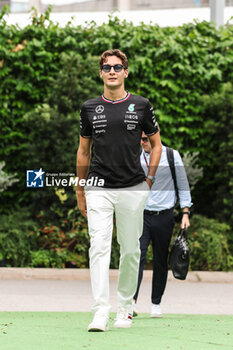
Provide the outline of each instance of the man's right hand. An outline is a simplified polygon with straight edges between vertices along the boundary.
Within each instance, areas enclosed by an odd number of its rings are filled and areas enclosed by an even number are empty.
[[[78,190],[76,191],[77,205],[79,210],[83,216],[87,218],[87,217],[86,200],[85,195],[83,190]]]

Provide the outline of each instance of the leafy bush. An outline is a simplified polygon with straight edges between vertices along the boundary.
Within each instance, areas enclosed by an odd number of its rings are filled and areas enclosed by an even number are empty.
[[[222,83],[232,79],[233,73],[232,26],[226,26],[218,30],[212,24],[205,22],[184,25],[177,28],[161,28],[156,25],[148,25],[142,24],[135,26],[126,21],[121,21],[116,17],[110,17],[108,23],[97,26],[93,21],[84,27],[72,27],[70,23],[63,29],[49,19],[50,10],[44,14],[32,16],[32,24],[22,29],[14,25],[8,26],[2,14],[0,22],[0,107],[1,118],[0,123],[1,131],[0,140],[1,144],[0,159],[6,160],[8,172],[18,172],[20,182],[12,187],[8,192],[4,192],[2,198],[3,210],[10,210],[10,206],[21,206],[30,202],[31,192],[24,189],[25,177],[25,161],[28,152],[32,155],[31,146],[37,160],[40,153],[37,140],[33,137],[39,136],[35,133],[30,135],[22,117],[29,112],[39,115],[38,106],[44,109],[44,104],[49,105],[49,114],[53,117],[69,118],[77,120],[79,109],[84,100],[100,94],[102,87],[98,74],[97,56],[109,48],[118,47],[128,55],[130,63],[129,78],[126,85],[130,91],[148,97],[154,106],[161,130],[163,140],[169,145],[183,152],[189,151],[194,152],[209,149],[209,143],[204,143],[205,133],[204,124],[208,117],[204,119],[200,113],[199,97],[204,94],[218,91]],[[56,134],[55,129],[49,135],[41,128],[47,137],[42,141],[44,147],[46,142],[51,143],[47,138],[58,141],[62,139],[60,133]],[[69,134],[65,134],[63,146],[69,142]],[[73,127],[78,137],[78,128],[75,120]],[[72,168],[71,156],[65,163]],[[214,158],[215,154],[210,147],[210,157]],[[75,153],[76,144],[70,151]],[[28,148],[28,138],[31,142]],[[40,152],[46,151],[46,146]]]
[[[61,219],[59,225],[53,225],[49,223],[49,220],[44,211],[37,215],[38,220],[40,225],[37,233],[35,233],[37,245],[40,250],[31,252],[31,266],[58,267],[88,267],[88,260],[89,238],[86,219],[80,215],[77,209],[71,209],[68,213],[67,217]]]
[[[37,224],[31,218],[29,213],[27,209],[23,209],[10,215],[1,215],[0,238],[0,262],[1,266],[7,266],[21,267],[28,266],[30,262],[30,251],[37,248],[36,240]]]
[[[15,267],[29,267],[86,268],[89,266],[89,258],[88,254],[89,248],[89,238],[86,219],[82,217],[76,208],[70,210],[65,218],[60,217],[60,221],[55,224],[51,224],[50,217],[42,210],[37,216],[37,221],[31,219],[30,212],[30,208],[23,209],[11,215],[1,215],[0,240],[0,266]],[[115,229],[114,227],[113,242],[113,246],[111,262],[111,268],[118,268],[119,260],[119,246],[117,242]]]
[[[83,27],[72,27],[70,23],[63,29],[49,19],[50,10],[44,14],[34,16],[31,24],[24,28],[7,24],[3,12],[0,16],[0,143],[0,159],[6,162],[6,173],[16,173],[19,181],[7,190],[1,193],[1,212],[6,213],[30,204],[33,214],[43,209],[45,217],[49,218],[42,228],[51,225],[60,228],[61,220],[67,218],[68,213],[76,204],[72,188],[68,189],[62,194],[59,188],[36,191],[25,189],[25,170],[45,166],[45,170],[74,172],[79,130],[79,110],[84,100],[99,95],[102,91],[102,85],[98,73],[98,56],[106,49],[118,47],[128,55],[130,66],[126,87],[133,93],[148,97],[154,106],[156,115],[160,125],[162,138],[165,143],[183,153],[189,152],[190,157],[195,157],[198,151],[198,166],[192,180],[196,181],[199,169],[203,169],[203,180],[196,184],[193,199],[198,212],[229,222],[233,228],[232,206],[232,163],[232,120],[232,85],[221,86],[233,78],[233,26],[227,25],[218,30],[213,24],[206,22],[188,24],[175,28],[141,24],[137,26],[114,17],[109,17],[109,22],[98,26],[92,22]],[[61,266],[74,262],[79,266],[86,266],[88,240],[85,224],[80,221],[80,230],[84,229],[82,240],[66,255],[66,240],[59,242],[60,255],[55,257],[54,248],[44,249],[50,251],[52,258],[44,264],[54,265],[54,260]],[[111,266],[118,266],[119,250],[114,232]],[[32,253],[33,261],[46,260],[46,252]],[[73,239],[69,235],[76,229],[72,226],[64,230],[68,236],[68,241]],[[232,251],[233,239],[228,230],[228,241]],[[20,229],[12,235],[19,240]],[[24,262],[31,260],[28,254]],[[37,231],[40,238],[43,232]],[[82,243],[84,251],[80,252]],[[70,255],[74,253],[77,259]]]
[[[61,52],[60,63],[62,67],[57,74],[48,79],[52,90],[46,99],[46,100],[51,107],[56,109],[59,114],[67,115],[79,111],[82,104],[86,99],[96,97],[102,93],[102,85],[99,78],[99,84],[96,84],[99,74],[98,61],[98,57],[88,54],[83,57],[78,53],[74,51],[68,51],[67,53]],[[95,77],[95,80],[93,84],[93,77]]]
[[[37,244],[40,249],[39,251],[32,252],[32,260],[31,265],[35,267],[41,266],[48,267],[72,267],[87,268],[89,265],[89,257],[88,253],[90,244],[86,219],[80,215],[79,211],[76,208],[69,211],[66,219],[61,219],[59,226],[48,225],[48,217],[42,212],[37,216],[42,226],[39,230],[39,234],[37,234]],[[115,222],[114,224],[110,268],[117,269],[119,266],[119,245],[117,241]],[[40,263],[40,265],[36,264]]]
[[[0,192],[4,191],[5,190],[9,187],[13,185],[14,183],[20,181],[15,177],[16,175],[17,174],[12,174],[10,175],[4,172],[3,169],[5,165],[5,162],[0,162]]]
[[[190,245],[191,253],[191,261],[190,265],[192,270],[217,271],[228,271],[233,270],[233,255],[229,248],[228,240],[227,239],[228,235],[232,234],[232,230],[228,224],[220,223],[216,220],[207,218],[200,215],[194,215],[191,219],[191,225],[188,231],[188,237]]]
[[[216,220],[207,218],[203,216],[195,214],[190,221],[191,225],[188,230],[188,239],[191,252],[190,266],[190,270],[213,271],[233,271],[233,252],[230,251],[227,237],[232,235],[232,230],[228,224],[221,223]],[[146,263],[147,268],[153,269],[153,254],[151,245],[150,245],[147,252]],[[174,239],[179,232],[180,228],[180,223],[176,223],[172,239],[171,246]]]
[[[70,52],[69,55],[64,53],[60,56],[63,66],[55,78],[49,77],[53,89],[49,95],[45,98],[46,103],[41,104],[34,108],[23,116],[21,126],[25,138],[21,146],[19,155],[24,161],[20,168],[18,168],[20,180],[18,187],[17,195],[20,195],[21,201],[28,203],[36,203],[37,209],[40,202],[43,207],[50,207],[51,203],[56,202],[59,207],[59,202],[55,196],[54,189],[43,192],[25,191],[25,177],[26,169],[36,169],[42,167],[46,172],[76,173],[76,152],[78,147],[79,125],[79,110],[85,94],[91,96],[98,90],[95,85],[90,84],[91,76],[87,75],[83,77],[81,75],[82,70],[85,69],[91,74],[98,74],[98,65],[95,57],[86,57],[85,61],[76,53]],[[69,209],[74,205],[74,196],[70,195],[69,199],[66,203]],[[6,203],[10,192],[5,193]]]
[[[202,109],[202,117],[204,121],[205,138],[201,141],[203,146],[200,150],[199,159],[199,163],[203,165],[204,170],[203,179],[198,185],[196,190],[198,199],[196,203],[198,211],[210,216],[214,214],[218,220],[228,222],[233,227],[233,175],[233,89],[233,85],[229,83],[223,86],[220,92],[209,96],[205,96],[201,99]],[[232,251],[233,251],[233,240],[232,235],[229,237]]]
[[[56,268],[60,268],[64,267],[63,261],[55,251],[50,251],[42,249],[37,250],[39,251],[31,251],[30,254],[31,260],[29,266],[32,267],[44,267],[49,268],[51,267]]]
[[[60,114],[45,103],[44,105],[38,107],[33,111],[25,115],[24,120],[25,120],[24,127],[28,134],[28,140],[25,144],[25,157],[24,170],[23,174],[26,174],[26,169],[39,169],[42,167],[46,173],[55,173],[76,174],[76,156],[78,141],[78,137],[77,133],[79,116],[75,114],[65,116]],[[69,209],[75,206],[75,196],[72,187],[67,187],[66,191],[69,195],[66,201],[61,202],[56,194],[56,188],[53,186],[36,191],[30,188],[25,194],[36,212],[47,207],[48,213],[52,214],[51,206],[60,207],[61,211],[65,206]],[[21,187],[25,186],[23,181]]]
[[[89,238],[86,219],[81,216],[77,209],[70,210],[66,218],[61,219],[59,225],[52,225],[49,221],[49,219],[43,211],[37,215],[37,223],[31,220],[28,210],[23,209],[18,212],[9,216],[2,216],[1,219],[2,224],[0,230],[0,266],[30,267],[87,268],[89,264],[88,249],[89,251]],[[233,255],[229,248],[227,237],[232,235],[232,231],[228,225],[199,215],[194,215],[191,219],[191,226],[188,231],[188,235],[191,251],[191,261],[190,268],[193,270],[200,270],[229,271],[233,270]],[[119,245],[117,242],[116,229],[114,225],[112,245],[112,250],[110,268],[119,268]],[[147,255],[147,268],[152,268],[152,251],[150,246]],[[177,223],[175,232],[179,232],[179,228]]]
[[[184,153],[184,154],[182,158],[183,162],[186,172],[191,192],[194,190],[195,186],[203,177],[203,168],[199,166],[198,161],[199,156],[199,152],[193,152],[192,154],[189,152]]]

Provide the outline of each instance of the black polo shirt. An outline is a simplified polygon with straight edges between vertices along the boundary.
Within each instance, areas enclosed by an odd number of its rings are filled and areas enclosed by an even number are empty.
[[[159,131],[154,113],[153,108],[148,99],[140,96],[133,95],[128,92],[126,97],[121,100],[113,101],[106,99],[103,95],[97,98],[86,101],[81,108],[80,119],[80,124],[81,136],[85,138],[92,138],[94,151],[89,173],[87,178],[95,177],[99,179],[104,179],[104,187],[111,188],[122,188],[135,185],[145,180],[145,175],[140,163],[140,154],[141,150],[140,143],[141,135],[143,130],[149,136],[154,134]]]

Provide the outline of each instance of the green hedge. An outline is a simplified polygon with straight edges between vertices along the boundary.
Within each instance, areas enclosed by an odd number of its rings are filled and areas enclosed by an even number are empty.
[[[1,215],[0,236],[0,266],[10,266],[14,267],[28,266],[31,260],[30,255],[30,251],[38,249],[37,240],[36,236],[34,234],[36,231],[38,226],[36,222],[31,218],[31,214],[25,209],[13,213],[15,214],[8,215]]]
[[[201,115],[203,119],[203,125],[205,132],[203,140],[201,141],[205,148],[200,150],[199,155],[199,163],[203,164],[203,178],[199,183],[196,189],[196,198],[198,198],[196,205],[198,211],[215,217],[222,222],[227,222],[233,227],[233,175],[233,85],[230,83],[224,85],[221,91],[210,96],[203,96],[200,102],[202,106]],[[232,235],[228,238],[233,252],[233,238]]]
[[[221,223],[216,220],[207,218],[203,216],[195,214],[190,221],[190,226],[187,232],[188,234],[188,240],[191,253],[190,257],[190,270],[211,271],[233,271],[233,251],[230,250],[228,238],[232,236],[232,230],[230,226],[224,223]],[[153,268],[152,259],[153,259],[152,248],[150,245],[147,254],[147,268]],[[176,223],[171,244],[180,230],[180,223]]]
[[[142,24],[135,27],[131,22],[121,21],[116,17],[109,17],[109,23],[97,26],[93,21],[84,27],[68,24],[65,28],[61,28],[49,19],[49,11],[44,15],[33,17],[32,24],[22,29],[14,25],[8,26],[3,12],[0,21],[0,118],[1,135],[0,160],[6,161],[6,166],[9,172],[17,172],[21,181],[9,193],[4,205],[16,203],[26,203],[25,184],[25,157],[27,157],[27,129],[25,129],[23,116],[39,105],[47,103],[61,114],[77,113],[83,101],[90,97],[98,95],[103,87],[99,77],[96,58],[106,49],[117,47],[124,51],[129,56],[130,72],[127,87],[130,91],[148,97],[154,106],[160,126],[163,141],[183,152],[204,150],[209,144],[204,142],[205,126],[200,111],[199,97],[204,94],[218,91],[223,83],[233,79],[233,43],[232,39],[233,29],[230,25],[217,30],[214,25],[207,22],[188,24],[176,28]],[[212,150],[209,157],[214,157]],[[9,201],[9,196],[15,199]]]
[[[43,167],[45,171],[75,172],[75,158],[78,145],[79,123],[79,110],[83,102],[87,99],[101,94],[103,88],[98,72],[98,57],[105,50],[111,48],[119,48],[128,55],[130,66],[126,87],[133,93],[148,97],[152,103],[161,128],[162,140],[168,145],[178,149],[181,153],[190,152],[198,155],[198,166],[203,168],[203,179],[196,184],[193,195],[196,211],[229,223],[233,228],[232,207],[232,173],[233,169],[232,150],[232,110],[233,92],[231,83],[233,76],[233,26],[227,25],[218,30],[209,22],[197,22],[176,28],[142,24],[137,26],[125,21],[121,21],[116,17],[110,17],[108,23],[98,26],[94,22],[81,26],[74,27],[69,23],[64,29],[52,22],[48,11],[43,15],[33,17],[31,24],[24,28],[12,25],[7,25],[6,14],[0,15],[0,161],[6,161],[4,172],[17,173],[18,182],[0,194],[1,212],[8,213],[25,206],[35,217],[42,209],[50,226],[56,226],[55,234],[61,229],[61,220],[66,220],[76,204],[73,189],[67,190],[63,194],[57,189],[30,191],[25,189],[25,169]],[[28,260],[32,266],[43,265],[41,261],[45,260],[44,266],[61,266],[75,262],[76,266],[86,265],[86,259],[79,255],[79,250],[75,251],[79,259],[66,251],[66,245],[60,247],[59,254],[55,251],[48,257],[48,250],[36,240],[37,247],[41,248],[39,252],[30,246]],[[117,266],[119,251],[115,243],[111,266]],[[229,250],[233,250],[233,240],[228,233]],[[70,233],[73,223],[72,219],[65,231]],[[86,230],[85,224],[81,220],[80,230]],[[37,228],[37,239],[42,234]],[[22,266],[15,258],[16,266]]]
[[[5,266],[28,267],[56,267],[61,268],[65,267],[86,268],[89,266],[88,256],[89,244],[89,239],[86,220],[80,216],[77,209],[73,209],[68,212],[67,217],[61,219],[58,225],[53,225],[49,217],[42,211],[37,216],[37,223],[32,221],[28,212],[22,210],[9,216],[3,216],[3,224],[0,228],[0,265]],[[191,226],[188,230],[188,236],[191,252],[190,270],[227,271],[233,271],[233,256],[229,249],[228,236],[232,236],[232,229],[226,224],[220,223],[216,220],[207,218],[199,215],[194,215],[191,220]],[[114,228],[113,236],[111,262],[110,268],[118,268],[119,262],[119,246],[117,242],[116,231]],[[152,252],[149,248],[147,256],[147,267],[152,267]],[[176,231],[180,230],[176,225]]]
[[[226,271],[233,270],[233,255],[230,251],[228,241],[228,237],[232,236],[232,230],[228,224],[220,223],[216,220],[212,219],[208,219],[204,217],[199,215],[195,215],[191,221],[191,226],[188,231],[191,253],[191,269],[194,270],[219,271]]]
[[[212,24],[206,22],[187,24],[177,28],[161,28],[156,25],[145,25],[135,26],[130,23],[114,17],[109,19],[109,23],[98,26],[93,22],[85,27],[68,25],[64,28],[60,28],[49,20],[49,11],[44,17],[35,18],[33,24],[21,29],[15,26],[8,26],[3,17],[0,23],[0,54],[1,68],[0,72],[1,80],[0,90],[1,108],[1,124],[4,132],[1,139],[7,148],[1,150],[1,157],[5,157],[19,151],[21,142],[25,135],[20,132],[21,117],[38,103],[42,103],[54,90],[54,77],[59,78],[59,73],[67,69],[63,54],[69,55],[78,54],[83,63],[83,69],[72,77],[69,87],[61,81],[59,87],[62,91],[64,98],[73,98],[73,105],[71,110],[79,110],[81,103],[89,97],[89,91],[80,91],[81,97],[75,102],[72,92],[78,82],[81,86],[83,77],[89,76],[91,86],[101,85],[97,72],[84,64],[88,56],[98,56],[105,50],[109,48],[118,47],[128,54],[130,65],[130,74],[126,87],[131,91],[148,97],[154,105],[161,127],[163,138],[168,144],[172,144],[183,151],[198,148],[199,137],[203,135],[202,120],[199,114],[198,97],[204,93],[211,93],[219,89],[221,83],[232,80],[233,75],[232,26],[228,26],[218,31]],[[15,145],[10,147],[9,142]]]

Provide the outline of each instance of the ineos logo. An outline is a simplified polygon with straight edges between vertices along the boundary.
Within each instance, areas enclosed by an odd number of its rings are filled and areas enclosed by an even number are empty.
[[[104,110],[104,106],[100,105],[98,105],[95,110],[97,114],[98,113],[99,114],[103,112]]]

